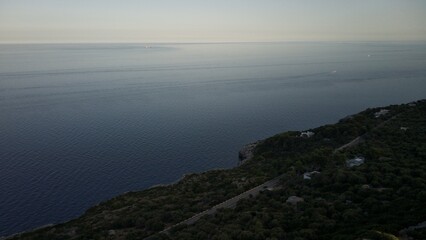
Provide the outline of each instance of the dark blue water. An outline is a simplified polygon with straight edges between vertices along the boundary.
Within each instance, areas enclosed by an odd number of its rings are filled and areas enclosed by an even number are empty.
[[[0,45],[0,236],[14,233],[50,223],[57,223],[79,216],[84,210],[98,202],[127,191],[144,189],[156,184],[173,182],[186,173],[237,166],[237,151],[243,145],[286,130],[300,130],[334,122],[343,117],[366,108],[410,101],[426,97],[426,45],[402,43],[284,43],[280,44],[154,44],[147,48],[141,44],[18,45]]]

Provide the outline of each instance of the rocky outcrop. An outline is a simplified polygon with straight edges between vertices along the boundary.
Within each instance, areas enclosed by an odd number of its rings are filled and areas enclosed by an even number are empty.
[[[248,144],[243,146],[243,148],[239,151],[238,158],[239,156],[239,160],[238,164],[240,165],[243,164],[248,161],[252,159],[254,155],[254,151],[257,145],[258,145],[262,142],[260,141],[256,141],[258,142]]]

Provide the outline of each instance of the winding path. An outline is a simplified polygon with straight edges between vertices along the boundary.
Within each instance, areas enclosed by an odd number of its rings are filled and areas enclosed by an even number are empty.
[[[335,153],[339,151],[344,150],[344,149],[352,147],[357,145],[363,141],[366,134],[363,135],[358,137],[354,139],[350,142],[346,144],[345,144],[338,148],[334,150],[334,154]]]
[[[348,143],[345,144],[334,150],[334,153],[338,152],[347,148],[349,148],[357,145],[364,141],[366,136],[370,133],[368,132],[367,132],[362,135],[357,137]],[[380,123],[371,130],[369,131],[375,130],[383,126],[390,121],[394,119],[401,114],[399,113],[384,121]]]
[[[225,208],[234,208],[239,200],[248,198],[253,197],[257,195],[261,192],[268,189],[272,189],[279,185],[280,180],[284,175],[284,174],[275,178],[253,188],[236,196],[216,205],[211,208],[197,214],[187,219],[169,227],[158,233],[164,233],[168,234],[170,230],[174,227],[181,225],[191,225],[198,221],[202,217],[207,215],[211,215],[216,213],[218,209]],[[152,235],[144,239],[151,239]]]

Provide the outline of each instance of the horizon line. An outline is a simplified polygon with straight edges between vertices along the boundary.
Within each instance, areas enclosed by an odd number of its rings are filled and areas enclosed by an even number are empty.
[[[426,40],[284,40],[282,41],[74,41],[76,42],[68,41],[53,42],[47,41],[15,41],[0,41],[0,45],[18,45],[57,44],[244,44],[267,43],[273,44],[276,43],[325,43],[329,42],[338,43],[394,43],[426,43]]]

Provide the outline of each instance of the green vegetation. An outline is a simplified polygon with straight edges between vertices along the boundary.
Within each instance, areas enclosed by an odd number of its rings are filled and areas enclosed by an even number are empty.
[[[390,113],[376,118],[374,114],[381,109],[368,109],[334,124],[311,129],[316,134],[308,138],[299,136],[301,132],[286,132],[264,140],[256,149],[254,158],[238,168],[188,175],[177,184],[153,188],[143,191],[124,194],[92,208],[79,218],[66,223],[17,236],[13,239],[143,239],[149,236],[153,239],[239,239],[396,239],[402,229],[426,221],[426,101],[420,101],[413,105],[398,105],[386,107]],[[221,209],[213,215],[206,216],[192,225],[180,225],[171,229],[168,234],[158,232],[167,227],[173,225],[283,173],[280,187],[271,191],[266,190],[255,197],[240,200],[234,209]],[[363,156],[366,162],[360,166],[348,168],[345,161],[356,156]],[[406,232],[412,239],[425,239],[425,228]],[[335,149],[360,136],[362,140],[359,144],[337,151]],[[303,202],[292,204],[285,202],[291,195],[303,198]],[[316,170],[321,173],[313,175],[311,180],[303,180],[303,173]]]

